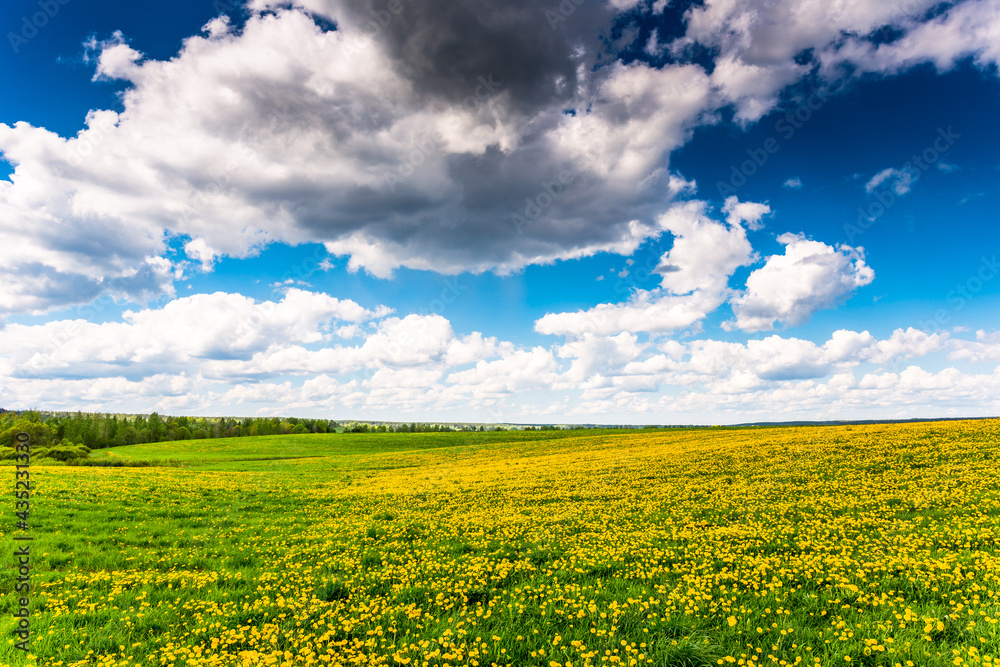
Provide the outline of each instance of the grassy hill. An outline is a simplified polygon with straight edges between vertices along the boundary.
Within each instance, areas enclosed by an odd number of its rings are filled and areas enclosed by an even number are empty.
[[[159,442],[96,450],[90,455],[93,460],[117,460],[150,462],[201,468],[206,464],[226,462],[236,464],[240,462],[325,457],[338,457],[414,451],[442,448],[474,447],[495,444],[530,443],[586,436],[597,437],[609,434],[621,434],[622,430],[579,430],[413,433],[363,433],[282,435]]]
[[[130,461],[173,461],[171,466],[105,468],[33,467],[33,665],[547,665],[935,665],[992,664],[1000,648],[1000,422],[985,420],[911,424],[647,431],[301,435],[137,445],[95,453]],[[7,577],[0,620],[6,643],[14,626],[13,577]],[[2,534],[6,571],[13,571],[11,521]],[[21,664],[24,658],[9,644],[0,644],[0,663]]]

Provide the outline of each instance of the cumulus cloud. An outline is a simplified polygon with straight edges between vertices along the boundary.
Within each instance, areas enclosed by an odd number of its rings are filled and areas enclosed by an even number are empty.
[[[971,57],[979,67],[988,69],[1000,63],[1000,4],[995,0],[970,0],[955,4],[928,21],[918,22],[912,17],[898,25],[904,34],[897,39],[882,44],[864,38],[864,33],[854,35],[843,43],[825,48],[820,59],[824,69],[828,72],[839,67],[848,66],[857,73],[870,72],[895,73],[922,63],[933,63],[938,70],[945,71],[952,68],[959,60]]]
[[[491,77],[502,82],[505,92],[503,103],[520,115],[530,116],[542,109],[574,100],[579,87],[585,84],[580,51],[593,53],[598,47],[601,31],[606,30],[619,7],[610,7],[604,3],[587,3],[574,8],[571,29],[554,30],[546,18],[546,11],[558,10],[559,1],[512,0],[501,5],[484,0],[465,0],[453,3],[425,3],[403,2],[390,8],[384,0],[362,0],[358,2],[339,0],[302,0],[297,5],[336,21],[339,30],[370,36],[386,55],[391,66],[425,97],[452,105],[466,104],[481,77]],[[257,8],[281,8],[288,3],[266,0],[252,3]]]
[[[763,228],[762,218],[771,213],[770,206],[764,203],[748,202],[740,202],[736,196],[730,196],[725,201],[723,210],[727,215],[727,221],[731,227],[735,227],[744,222],[750,230],[759,230]]]
[[[603,336],[587,333],[579,339],[558,347],[556,352],[559,357],[574,359],[565,376],[565,380],[572,382],[579,382],[605,374],[618,374],[621,368],[641,354],[645,346],[639,342],[635,334],[624,332],[615,336]]]
[[[544,6],[527,2],[502,8],[471,0],[442,7],[408,3],[386,26],[371,28],[373,3],[307,2],[305,10],[259,4],[238,33],[225,21],[213,21],[167,62],[147,58],[121,35],[92,44],[96,78],[126,81],[122,112],[93,111],[80,133],[68,139],[26,123],[0,126],[0,154],[16,168],[11,181],[0,182],[0,258],[30,263],[39,278],[5,286],[7,312],[34,312],[85,301],[112,289],[130,299],[144,290],[169,291],[169,278],[152,283],[142,272],[152,259],[164,257],[171,237],[189,238],[183,250],[207,271],[220,256],[247,257],[269,243],[323,242],[331,254],[349,256],[348,267],[386,277],[402,266],[446,273],[515,270],[527,265],[581,257],[604,251],[628,255],[656,230],[655,218],[671,198],[690,185],[668,172],[667,159],[713,106],[711,82],[700,66],[678,64],[656,69],[640,62],[593,68],[606,47],[600,38],[616,12],[599,2],[577,9],[572,32],[552,31],[542,19]],[[311,17],[322,14],[338,24],[337,31],[323,31]]]
[[[659,287],[651,290],[638,290],[623,304],[601,304],[591,309],[568,313],[550,313],[536,321],[535,328],[539,333],[575,336],[587,334],[616,334],[623,331],[663,332],[691,327],[724,303],[729,293],[728,279],[737,268],[751,264],[755,257],[743,223],[756,228],[761,217],[770,210],[765,204],[741,203],[734,197],[726,201],[727,222],[719,222],[708,217],[706,204],[698,200],[675,205],[658,219],[659,229],[673,236],[673,246],[662,257],[654,272],[661,275]]]
[[[990,362],[1000,362],[1000,332],[988,332],[984,330],[976,330],[974,341],[962,340],[954,340],[952,349],[949,355],[950,359],[968,361],[973,363]]]
[[[670,153],[687,142],[696,126],[718,122],[721,109],[733,105],[738,123],[749,124],[777,106],[782,93],[821,63],[828,81],[846,64],[860,71],[892,72],[929,60],[944,68],[971,54],[983,66],[996,62],[997,0],[967,0],[922,20],[935,3],[929,0],[885,4],[853,0],[828,6],[807,0],[767,4],[709,0],[685,11],[684,35],[668,43],[659,35],[647,47],[670,54],[665,65],[621,61],[611,34],[622,12],[664,12],[665,3],[586,2],[553,28],[545,12],[561,11],[557,0],[497,4],[479,0],[440,4],[363,2],[254,0],[239,30],[224,17],[213,19],[170,60],[149,59],[121,33],[87,44],[95,79],[125,81],[121,112],[95,109],[75,136],[66,137],[26,123],[0,124],[0,156],[15,167],[10,181],[0,181],[0,260],[26,267],[22,275],[4,276],[0,313],[41,313],[108,294],[134,301],[170,294],[183,263],[167,259],[174,240],[206,272],[222,257],[247,257],[269,243],[322,242],[331,254],[347,256],[347,267],[387,278],[400,266],[448,273],[517,270],[523,267],[609,252],[627,255],[663,230],[657,219],[694,186],[670,170]],[[872,38],[884,26],[903,35],[890,43]],[[706,50],[716,55],[708,71],[693,54]],[[896,176],[896,190],[910,187]]]
[[[738,343],[706,339],[686,342],[668,341],[659,345],[659,351],[645,358],[627,362],[621,370],[625,375],[655,377],[660,381],[688,385],[696,383],[715,391],[729,392],[763,387],[770,383],[833,377],[864,364],[883,366],[889,361],[901,363],[912,359],[924,357],[947,347],[948,337],[936,334],[929,335],[915,329],[896,329],[889,338],[880,340],[866,331],[837,330],[823,345],[797,338],[772,335],[762,339]]]
[[[558,365],[551,351],[540,347],[527,350],[512,350],[499,359],[492,361],[480,360],[473,368],[452,373],[447,377],[447,381],[471,393],[478,398],[489,396],[497,397],[519,391],[549,387],[557,377]]]
[[[783,419],[879,416],[974,415],[988,413],[1000,405],[983,387],[996,387],[1000,379],[1000,367],[980,373],[964,373],[952,368],[933,373],[911,362],[968,343],[951,340],[948,336],[927,334],[911,328],[895,330],[889,338],[879,339],[864,331],[837,330],[824,344],[776,335],[740,343],[715,340],[664,341],[642,358],[627,363],[617,374],[605,370],[580,383],[582,401],[573,403],[572,414],[585,415],[600,411],[623,411],[641,416],[664,415],[688,416],[706,411],[738,421]]]
[[[99,43],[93,38],[87,43],[88,51],[96,51],[96,66],[93,80],[99,80],[131,79],[139,74],[139,62],[143,55],[126,43],[123,34],[117,30],[109,40]],[[213,34],[219,31],[213,30]]]
[[[184,250],[188,257],[201,263],[202,271],[210,271],[218,254],[215,250],[208,246],[204,239],[198,238],[187,242],[184,246]]]
[[[906,416],[921,409],[950,410],[956,405],[996,406],[1000,371],[926,371],[919,360],[945,354],[964,363],[997,365],[998,332],[978,331],[974,339],[902,328],[881,339],[866,331],[838,330],[822,343],[775,334],[742,343],[705,338],[653,340],[628,331],[611,335],[587,333],[559,345],[525,347],[476,333],[456,334],[450,321],[438,315],[393,316],[383,307],[367,307],[322,293],[291,289],[278,301],[258,301],[233,293],[177,298],[163,307],[127,312],[120,320],[98,324],[63,319],[38,325],[9,325],[0,332],[0,382],[10,407],[44,404],[66,409],[121,409],[228,414],[254,409],[266,414],[308,413],[344,417],[396,418],[405,413],[427,418],[467,419],[471,409],[485,419],[520,421],[568,420],[575,415],[604,415],[612,421],[692,421],[747,420],[759,411],[769,419],[799,415],[841,417],[867,414]]]
[[[674,54],[683,54],[697,44],[717,51],[716,68],[712,76],[714,83],[727,101],[735,106],[737,120],[745,123],[757,120],[777,105],[780,91],[813,69],[810,63],[795,60],[809,50],[834,49],[845,34],[865,36],[885,26],[900,26],[925,12],[937,3],[933,0],[914,0],[904,3],[870,3],[863,0],[850,0],[833,4],[802,0],[768,3],[753,3],[730,0],[709,0],[692,6],[686,13],[687,27],[685,35],[671,43]]]
[[[273,348],[275,341],[281,341],[284,346],[324,342],[330,338],[330,326],[337,322],[361,322],[386,316],[390,311],[384,305],[369,310],[350,300],[341,300],[325,294],[289,289],[280,301],[257,302],[245,296],[220,292],[194,295],[173,300],[162,307],[125,312],[120,322],[93,323],[83,320],[57,320],[38,325],[8,324],[0,333],[0,339],[6,352],[2,364],[10,377],[45,377],[67,375],[78,377],[98,377],[114,373],[135,379],[158,373],[178,373],[195,363],[205,363],[203,373],[214,364],[237,365]]]
[[[722,55],[717,61],[712,76],[712,83],[725,99],[733,103],[736,109],[735,120],[745,125],[758,120],[772,110],[778,104],[778,93],[785,87],[801,78],[807,71],[806,67],[790,61],[761,64],[746,63],[741,56],[731,53]]]
[[[874,271],[866,264],[862,249],[843,245],[833,247],[821,242],[806,239],[803,235],[783,234],[777,240],[785,246],[784,254],[770,256],[762,267],[753,271],[748,278],[744,293],[730,300],[736,319],[729,323],[729,327],[750,331],[771,330],[777,322],[798,327],[808,321],[814,312],[834,306],[846,299],[854,290],[870,283],[874,278]]]

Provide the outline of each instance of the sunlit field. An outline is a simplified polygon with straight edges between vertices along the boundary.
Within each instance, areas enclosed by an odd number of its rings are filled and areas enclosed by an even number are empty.
[[[40,665],[564,665],[955,665],[1000,663],[1000,422],[990,420],[899,425],[505,433],[325,434],[149,444],[95,451],[91,457],[159,463],[150,467],[32,467],[32,663]],[[3,539],[2,663],[26,662],[13,645],[13,496],[9,496]],[[13,467],[0,468],[13,488]]]

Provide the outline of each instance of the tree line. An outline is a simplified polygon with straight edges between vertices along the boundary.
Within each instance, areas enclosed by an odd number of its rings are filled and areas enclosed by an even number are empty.
[[[4,411],[0,416],[0,445],[12,446],[14,436],[21,431],[28,432],[33,445],[77,444],[93,449],[173,440],[203,439],[252,435],[274,435],[296,433],[325,433],[337,429],[337,422],[321,419],[277,418],[178,417],[162,416],[155,412],[148,415],[132,415],[93,413],[51,413],[35,411]]]
[[[16,434],[23,431],[29,434],[33,447],[78,446],[91,450],[110,447],[162,441],[232,437],[335,432],[362,433],[475,431],[498,430],[502,428],[469,425],[461,426],[424,423],[395,424],[360,422],[341,423],[321,418],[269,417],[208,417],[162,416],[155,412],[148,415],[133,415],[74,412],[8,411],[0,408],[0,446],[13,447]],[[526,427],[526,430],[548,430],[555,426]]]

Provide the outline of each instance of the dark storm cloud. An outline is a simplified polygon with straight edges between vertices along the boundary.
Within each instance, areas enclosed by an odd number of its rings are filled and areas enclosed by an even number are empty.
[[[462,0],[455,2],[434,2],[426,0],[398,0],[398,4],[379,0],[366,0],[358,3],[345,3],[340,11],[348,14],[349,21],[377,39],[394,62],[396,71],[409,79],[419,94],[439,98],[451,104],[474,104],[477,87],[501,86],[511,111],[524,113],[573,100],[580,85],[578,70],[581,64],[589,68],[593,63],[580,63],[581,54],[590,59],[601,45],[600,36],[613,23],[613,15],[603,2],[596,0],[541,0],[517,0],[502,2],[487,0]],[[399,8],[398,14],[389,13],[390,8]]]
[[[657,230],[656,219],[675,194],[666,158],[711,101],[708,82],[702,69],[621,64],[610,51],[617,13],[600,0],[429,3],[421,0],[367,0],[348,6],[339,0],[305,0],[309,11],[289,6],[260,10],[236,30],[216,23],[169,61],[148,60],[119,37],[100,45],[99,76],[128,81],[123,113],[102,112],[101,123],[68,140],[37,128],[0,126],[0,150],[30,163],[21,172],[66,174],[64,179],[33,190],[23,177],[15,190],[45,194],[37,201],[16,195],[0,201],[0,206],[38,241],[55,278],[36,293],[62,292],[61,273],[103,277],[100,289],[138,299],[167,287],[190,264],[164,258],[164,235],[182,240],[187,257],[207,270],[218,257],[246,257],[270,243],[325,243],[329,253],[350,257],[350,267],[386,277],[402,266],[443,272],[507,270],[605,251],[628,254]],[[82,243],[47,238],[59,228],[33,222],[42,210],[88,233]],[[25,297],[9,308],[48,309],[51,302]],[[83,154],[87,157],[67,171],[64,155]],[[316,24],[315,14],[323,13],[337,28]]]

